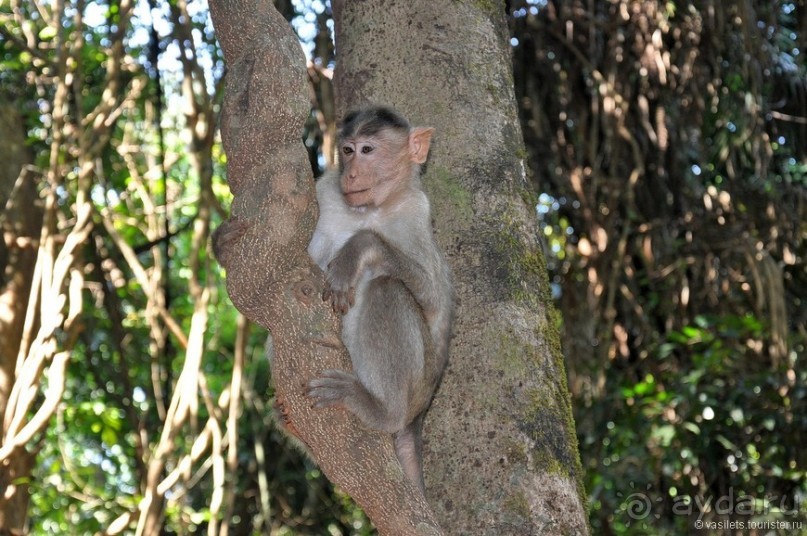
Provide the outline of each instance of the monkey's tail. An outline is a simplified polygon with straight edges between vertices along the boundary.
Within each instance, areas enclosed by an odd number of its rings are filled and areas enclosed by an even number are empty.
[[[409,425],[394,435],[394,444],[397,456],[405,474],[411,481],[417,485],[421,492],[425,494],[425,489],[422,466],[423,452],[422,430],[424,417],[424,413],[420,413]]]

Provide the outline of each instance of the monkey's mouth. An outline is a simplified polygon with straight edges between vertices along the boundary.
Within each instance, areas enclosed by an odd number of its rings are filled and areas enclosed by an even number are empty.
[[[343,195],[347,203],[351,205],[360,204],[356,202],[363,199],[366,195],[370,193],[371,188],[365,188],[367,189],[356,190],[348,192],[344,192]]]

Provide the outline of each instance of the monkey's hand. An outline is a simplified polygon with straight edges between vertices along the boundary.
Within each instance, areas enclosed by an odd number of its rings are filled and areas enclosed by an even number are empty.
[[[343,247],[333,260],[329,263],[326,275],[326,287],[323,294],[323,300],[330,302],[335,312],[344,315],[355,302],[356,288],[359,276],[359,255],[353,255],[349,248]]]
[[[351,406],[349,400],[365,390],[356,376],[352,373],[341,370],[329,369],[322,372],[321,375],[313,379],[308,384],[306,395],[313,400],[313,407],[320,408],[335,406],[347,407]]]
[[[326,276],[326,288],[323,294],[324,301],[330,301],[335,312],[345,314],[355,302],[356,288],[361,277],[366,270],[373,271],[377,276],[385,255],[389,256],[389,248],[379,236],[372,231],[364,229],[359,231],[350,238],[339,251],[329,264]]]

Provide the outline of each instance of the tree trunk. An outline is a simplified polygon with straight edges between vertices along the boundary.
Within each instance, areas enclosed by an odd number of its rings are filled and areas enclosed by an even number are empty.
[[[333,0],[338,57],[335,78],[339,116],[349,108],[371,102],[393,104],[415,124],[436,127],[436,140],[423,182],[432,200],[437,238],[452,265],[459,302],[449,368],[426,421],[425,474],[428,499],[447,533],[504,535],[551,534],[582,534],[588,532],[580,463],[563,358],[543,258],[539,248],[535,214],[525,174],[524,161],[526,154],[516,113],[509,43],[503,3],[410,1],[359,2]]]
[[[33,160],[25,146],[25,138],[21,118],[11,105],[1,105],[0,110],[0,132],[4,132],[4,140],[0,147],[0,159],[4,164],[0,172],[0,227],[7,240],[0,240],[0,438],[5,436],[4,418],[11,392],[15,382],[18,353],[23,332],[36,257],[36,246],[32,237],[38,237],[42,222],[42,211],[36,204],[39,196],[34,178],[23,168]],[[36,453],[26,448],[20,448],[0,464],[0,534],[23,534],[26,522],[29,498],[27,482],[34,464]]]

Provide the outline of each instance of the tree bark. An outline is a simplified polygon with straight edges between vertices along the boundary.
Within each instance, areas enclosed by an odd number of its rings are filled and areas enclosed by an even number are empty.
[[[18,353],[23,332],[36,257],[36,246],[34,237],[38,237],[42,222],[42,209],[36,205],[39,197],[35,180],[24,168],[32,162],[32,157],[26,147],[21,118],[11,105],[1,105],[0,110],[0,131],[4,133],[4,140],[0,147],[0,159],[4,164],[0,172],[0,228],[6,240],[0,240],[0,438],[5,436],[4,418],[10,394],[15,383]],[[0,533],[22,534],[25,528],[29,499],[27,482],[34,464],[36,453],[26,448],[20,448],[12,456],[0,463]]]
[[[338,55],[335,80],[339,117],[349,108],[371,102],[392,104],[418,125],[437,127],[436,138],[423,183],[430,195],[438,240],[453,266],[459,304],[449,367],[426,421],[425,474],[428,499],[447,533],[504,535],[549,534],[584,534],[588,532],[580,463],[563,358],[543,258],[539,248],[534,203],[525,175],[525,149],[517,117],[504,4],[500,2],[440,2],[403,0],[357,2],[333,0]]]
[[[366,431],[356,420],[339,409],[314,410],[304,395],[304,385],[324,368],[349,368],[349,359],[339,340],[339,320],[320,298],[324,284],[323,273],[309,260],[306,250],[317,216],[312,176],[300,133],[310,108],[307,95],[305,63],[300,45],[290,27],[268,2],[242,1],[210,2],[211,15],[228,67],[221,131],[228,162],[228,180],[233,193],[232,220],[224,225],[232,229],[236,224],[246,228],[245,235],[222,244],[218,257],[227,270],[227,289],[236,307],[252,320],[271,330],[274,346],[273,374],[278,407],[287,428],[304,442],[325,474],[355,499],[383,534],[440,534],[438,526],[425,500],[404,476],[393,450],[390,436]]]

